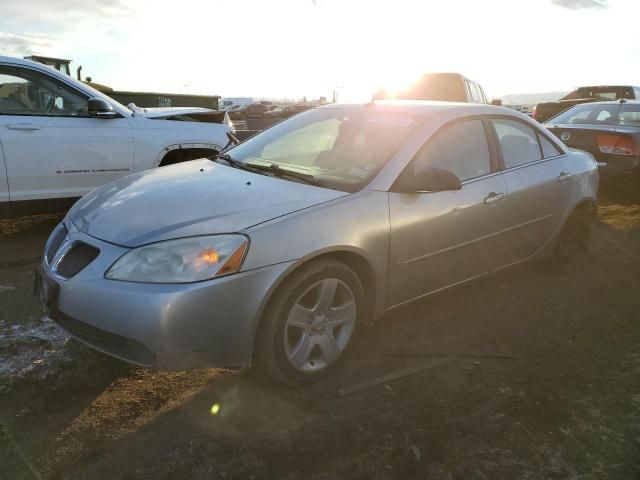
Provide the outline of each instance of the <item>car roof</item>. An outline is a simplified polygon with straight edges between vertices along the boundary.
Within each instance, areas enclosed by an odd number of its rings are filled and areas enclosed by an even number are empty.
[[[631,85],[625,85],[620,84],[616,85],[598,85],[584,86],[576,87],[575,90],[586,89],[597,89],[618,88],[638,88],[637,86]]]
[[[619,100],[610,100],[606,101],[590,102],[578,104],[571,107],[570,108],[582,106],[601,105],[616,105],[625,104],[640,105],[640,100],[628,99],[623,99],[623,101]]]
[[[33,65],[39,66],[43,66],[43,64],[29,60],[23,59],[23,58],[8,56],[4,56],[0,55],[0,62],[9,62],[15,64],[24,65],[35,66]]]
[[[425,101],[423,100],[377,100],[367,103],[339,104],[328,104],[319,108],[343,108],[347,109],[370,108],[375,108],[381,110],[402,112],[420,116],[429,117],[445,111],[454,111],[462,115],[485,114],[502,114],[515,116],[513,110],[504,107],[500,107],[486,104],[481,104],[457,102]]]

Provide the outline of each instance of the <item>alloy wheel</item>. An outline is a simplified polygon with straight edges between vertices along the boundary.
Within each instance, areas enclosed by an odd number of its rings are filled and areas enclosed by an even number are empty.
[[[284,330],[284,344],[286,357],[293,368],[301,372],[307,373],[322,370],[335,363],[348,344],[354,330],[357,314],[355,296],[347,284],[337,278],[326,278],[315,283],[305,290],[292,305],[287,318]]]

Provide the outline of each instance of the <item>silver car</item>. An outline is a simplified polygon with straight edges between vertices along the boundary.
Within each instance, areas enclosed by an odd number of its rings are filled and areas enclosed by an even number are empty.
[[[99,188],[79,201],[49,237],[36,284],[48,316],[73,336],[100,351],[139,365],[164,370],[215,366],[238,367],[252,365],[287,383],[308,383],[332,371],[364,324],[403,304],[535,257],[554,255],[561,259],[586,247],[598,184],[597,165],[590,153],[570,151],[541,125],[512,110],[484,105],[385,101],[359,105],[333,105],[305,112],[275,126],[219,156],[136,174]]]

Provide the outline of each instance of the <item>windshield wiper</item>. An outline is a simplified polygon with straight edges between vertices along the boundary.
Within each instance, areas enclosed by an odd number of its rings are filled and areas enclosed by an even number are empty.
[[[229,166],[240,169],[250,171],[256,171],[251,168],[245,163],[232,158],[229,154],[223,153],[219,153],[207,158],[215,161],[221,159],[225,161]]]
[[[277,163],[266,164],[268,165],[250,163],[248,166],[253,169],[265,172],[271,173],[276,176],[281,177],[287,177],[295,179],[311,185],[320,186],[319,181],[312,175],[294,171],[280,167]]]
[[[282,168],[278,165],[274,163],[265,165],[261,164],[247,163],[232,158],[229,154],[223,153],[219,153],[208,158],[214,161],[222,160],[232,167],[260,174],[271,174],[278,177],[287,177],[295,179],[311,185],[320,186],[320,184],[313,175],[298,172]]]

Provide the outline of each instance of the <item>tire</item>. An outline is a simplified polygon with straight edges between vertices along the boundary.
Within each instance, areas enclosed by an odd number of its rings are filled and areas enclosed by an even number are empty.
[[[592,223],[592,219],[587,208],[581,208],[573,213],[564,226],[554,250],[552,260],[562,265],[574,262],[587,254],[591,237]]]
[[[331,258],[313,262],[292,273],[279,287],[264,312],[257,335],[254,359],[254,371],[264,373],[273,379],[289,385],[302,385],[315,382],[333,372],[344,358],[358,331],[365,322],[366,298],[360,279],[352,269],[343,263]]]

